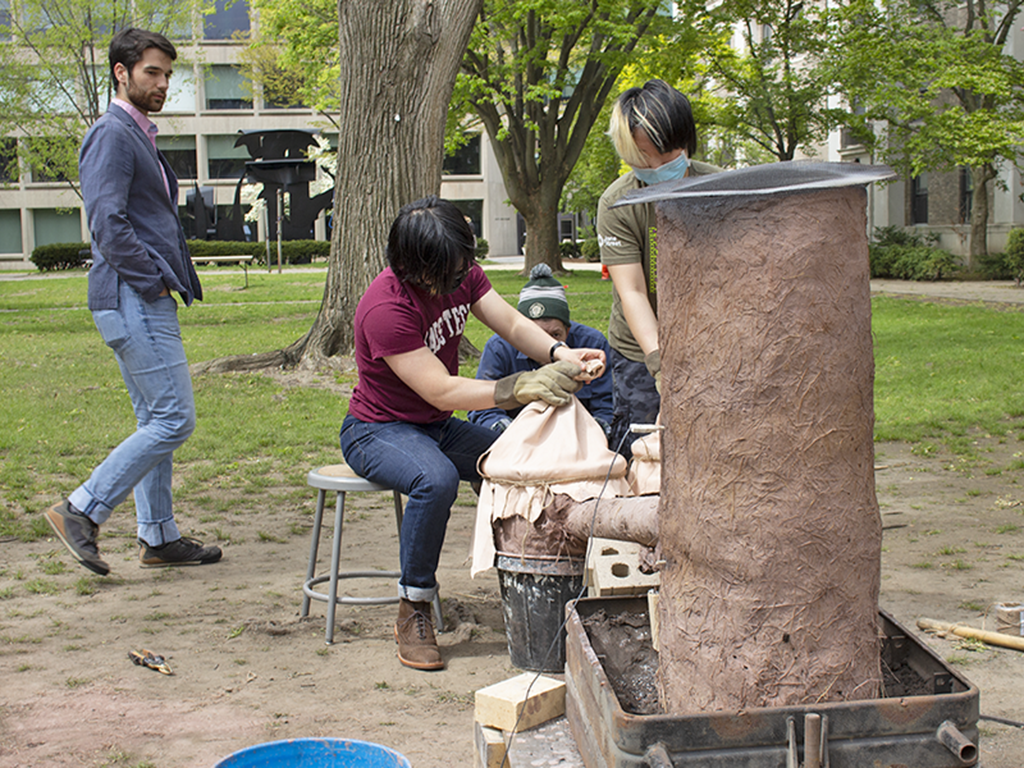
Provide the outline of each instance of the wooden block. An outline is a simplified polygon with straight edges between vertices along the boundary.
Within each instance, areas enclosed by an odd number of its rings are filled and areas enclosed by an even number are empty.
[[[652,589],[647,592],[647,596],[650,626],[652,647],[656,652],[660,651],[659,639],[660,629],[660,624],[658,608],[660,591],[656,589]]]
[[[525,673],[479,690],[475,693],[475,720],[480,724],[508,732],[523,731],[562,715],[565,710],[565,684],[552,678],[531,673]]]
[[[476,722],[474,726],[474,739],[476,750],[476,768],[500,768],[505,760],[506,750],[506,745],[502,731]]]
[[[644,574],[639,569],[639,555],[642,545],[632,542],[595,538],[591,550],[591,557],[589,565],[592,569],[589,594],[593,596],[644,594],[651,588],[658,588],[660,584],[659,574]]]

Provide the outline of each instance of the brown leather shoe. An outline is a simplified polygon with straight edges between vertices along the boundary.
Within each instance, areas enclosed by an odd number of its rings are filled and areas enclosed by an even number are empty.
[[[399,615],[394,631],[398,649],[398,657],[403,665],[420,670],[439,670],[445,668],[435,637],[430,602],[414,602],[401,598],[399,602]]]

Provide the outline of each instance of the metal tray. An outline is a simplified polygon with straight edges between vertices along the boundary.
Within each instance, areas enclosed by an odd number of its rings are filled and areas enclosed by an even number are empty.
[[[581,621],[601,609],[608,614],[648,611],[646,598],[602,597],[576,600],[567,607],[566,676],[567,693],[566,712],[573,736],[587,768],[815,768],[958,768],[977,764],[979,690],[885,612],[879,612],[883,660],[890,668],[917,675],[928,694],[857,701],[678,716],[633,714],[623,710]]]

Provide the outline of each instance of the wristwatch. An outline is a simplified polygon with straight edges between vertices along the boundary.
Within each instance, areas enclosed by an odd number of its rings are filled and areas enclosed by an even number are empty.
[[[552,345],[549,352],[550,362],[553,363],[555,362],[555,351],[560,347],[565,347],[567,346],[563,341],[559,341]]]

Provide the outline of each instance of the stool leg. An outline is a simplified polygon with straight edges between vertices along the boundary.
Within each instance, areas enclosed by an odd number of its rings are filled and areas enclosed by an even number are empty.
[[[332,558],[330,584],[328,596],[328,602],[326,637],[327,645],[333,644],[334,623],[337,601],[340,561],[340,555],[345,498],[345,491],[337,491],[337,497],[335,515],[334,537],[332,549]]]
[[[444,632],[444,623],[440,598],[436,592],[432,602],[433,610],[435,617],[435,625],[437,632]],[[400,543],[403,515],[403,508],[401,498],[401,494],[397,490],[393,491],[396,522]]]
[[[306,580],[307,584],[314,578],[318,553],[318,546],[322,523],[322,517],[326,494],[325,490],[319,489],[318,493],[313,526]],[[304,593],[300,615],[302,617],[308,617],[311,599]]]

